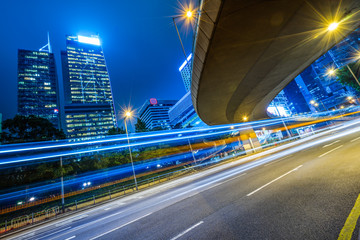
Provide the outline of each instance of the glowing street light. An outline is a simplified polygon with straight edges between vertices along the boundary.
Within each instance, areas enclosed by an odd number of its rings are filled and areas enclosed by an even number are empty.
[[[248,119],[245,115],[243,118],[243,121],[247,121]]]
[[[331,76],[334,76],[335,74],[335,69],[331,68],[327,70],[327,74]]]
[[[132,112],[129,110],[127,110],[124,115],[125,115],[124,119],[124,123],[127,137],[129,151],[130,157],[132,167],[133,175],[136,189],[138,192],[138,187],[136,177],[133,161],[131,149],[130,144],[128,133],[127,124],[127,119],[132,117]]]
[[[338,28],[339,24],[340,23],[334,22],[332,23],[328,26],[328,31],[333,31]]]
[[[34,201],[35,199],[35,197],[32,197],[28,200],[30,201]]]
[[[173,17],[173,22],[177,32],[179,40],[181,44],[182,49],[185,57],[186,60],[187,58],[187,56],[181,39],[180,35],[175,19],[176,19],[180,17],[184,17],[189,20],[191,20],[194,16],[194,11],[190,9],[187,10],[183,9],[184,13],[184,15],[176,16],[178,17]]]
[[[193,12],[190,10],[189,9],[186,13],[186,17],[188,18],[192,18],[193,16]]]

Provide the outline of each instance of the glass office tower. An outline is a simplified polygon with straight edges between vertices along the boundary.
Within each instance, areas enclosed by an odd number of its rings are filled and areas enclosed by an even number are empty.
[[[89,37],[83,36],[67,36],[66,40],[67,50],[61,52],[64,84],[65,103],[64,110],[65,111],[64,122],[66,129],[67,138],[74,138],[87,139],[102,136],[107,134],[108,130],[116,125],[112,94],[109,76],[102,48],[98,36],[93,36]]]
[[[186,92],[190,91],[191,89],[191,80],[192,62],[192,54],[190,54],[180,67],[179,70],[181,74],[184,84]]]
[[[53,53],[42,51],[35,51],[18,49],[18,114],[26,116],[34,115],[36,116],[48,119],[57,128],[59,128],[59,109],[57,77],[54,55]]]

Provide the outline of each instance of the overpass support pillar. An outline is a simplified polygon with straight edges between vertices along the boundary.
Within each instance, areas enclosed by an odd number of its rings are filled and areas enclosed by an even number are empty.
[[[242,130],[240,132],[240,138],[242,142],[242,144],[247,154],[255,153],[255,152],[260,150],[261,149],[261,145],[258,139],[256,134],[252,128],[244,130]]]

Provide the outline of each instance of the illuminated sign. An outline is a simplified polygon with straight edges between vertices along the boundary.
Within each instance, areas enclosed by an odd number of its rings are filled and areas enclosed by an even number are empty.
[[[180,66],[179,70],[180,72],[191,59],[192,58],[192,54],[191,54],[187,57],[187,61],[186,59],[183,64]]]
[[[151,98],[150,100],[150,104],[155,105],[158,103],[156,98]]]
[[[95,37],[91,37],[81,36],[79,34],[78,39],[79,42],[89,44],[96,45],[100,46],[100,42],[99,38]]]
[[[55,108],[54,111],[55,114],[58,114],[59,112],[59,110]]]

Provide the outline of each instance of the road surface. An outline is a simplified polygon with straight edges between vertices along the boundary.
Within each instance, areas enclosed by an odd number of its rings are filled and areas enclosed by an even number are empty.
[[[234,162],[178,179],[109,203],[17,233],[6,237],[10,239],[138,239],[172,239],[332,239],[337,239],[341,231],[351,233],[357,221],[355,204],[360,192],[360,124],[354,125],[328,133],[298,145],[244,164]],[[359,229],[355,226],[352,239],[359,239]]]

